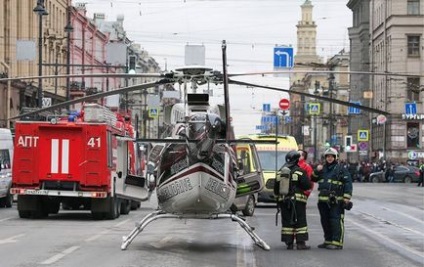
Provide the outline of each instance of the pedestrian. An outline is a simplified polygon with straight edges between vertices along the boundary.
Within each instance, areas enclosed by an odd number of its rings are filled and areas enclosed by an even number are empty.
[[[299,164],[298,162],[299,167],[303,169],[306,173],[310,182],[311,189],[304,191],[305,194],[308,198],[313,190],[314,184],[311,180],[311,176],[313,171],[312,167],[308,164],[306,160],[307,160],[308,152],[304,150],[299,150],[300,155]]]
[[[420,177],[419,181],[417,185],[418,187],[420,186],[424,187],[424,162],[422,162],[419,168],[420,172]]]
[[[325,163],[316,167],[312,175],[312,181],[317,182],[318,184],[318,206],[322,228],[324,233],[324,243],[318,245],[318,248],[325,248],[335,250],[343,248],[344,240],[344,221],[345,209],[349,209],[353,206],[350,200],[352,196],[352,181],[349,172],[338,163],[338,151],[332,148],[328,148],[324,153]]]
[[[300,152],[293,150],[288,152],[285,158],[286,162],[280,171],[284,169],[288,168],[288,183],[287,194],[284,195],[280,193],[280,184],[284,178],[279,177],[274,185],[274,192],[276,196],[278,209],[281,211],[282,226],[281,233],[281,241],[285,243],[288,250],[293,250],[295,240],[297,250],[305,250],[310,249],[310,246],[306,245],[306,241],[309,239],[306,214],[306,207],[307,197],[304,192],[310,188],[310,182],[305,171],[299,167],[298,163],[300,158]]]
[[[394,181],[394,166],[395,165],[391,164],[390,165],[387,169],[387,180],[389,183],[393,183]]]

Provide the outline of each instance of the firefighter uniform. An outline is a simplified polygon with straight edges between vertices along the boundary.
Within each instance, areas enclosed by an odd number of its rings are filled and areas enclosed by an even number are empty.
[[[306,190],[310,189],[310,182],[304,170],[297,165],[298,161],[292,162],[292,165],[288,164],[288,160],[286,158],[286,165],[290,170],[290,178],[288,194],[283,196],[278,193],[278,183],[274,183],[274,192],[276,193],[277,205],[281,212],[282,225],[281,234],[281,241],[286,243],[288,249],[293,249],[295,239],[298,250],[309,249],[310,247],[306,245],[306,241],[309,239],[306,215],[306,203],[308,198],[305,194]],[[288,155],[290,158],[290,151]]]
[[[315,169],[312,175],[312,181],[317,182],[318,184],[318,208],[320,213],[321,223],[324,234],[324,243],[318,246],[319,248],[336,249],[343,249],[344,229],[344,217],[346,204],[349,203],[352,195],[352,181],[349,172],[338,163],[337,158],[337,151],[333,150],[323,154],[326,155],[334,155],[334,161],[328,162],[326,157],[326,163],[323,165],[321,170]]]

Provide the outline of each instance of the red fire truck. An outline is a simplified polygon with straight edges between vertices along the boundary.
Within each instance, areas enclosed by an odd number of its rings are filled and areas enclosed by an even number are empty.
[[[65,119],[53,119],[49,121],[20,121],[16,123],[14,149],[15,147],[11,194],[17,194],[19,217],[24,218],[37,218],[59,213],[61,203],[65,209],[85,209],[90,210],[94,219],[115,219],[121,214],[129,214],[132,200],[147,200],[147,186],[142,173],[137,144],[133,142],[134,132],[130,119],[97,104],[85,104],[79,114],[69,116]]]

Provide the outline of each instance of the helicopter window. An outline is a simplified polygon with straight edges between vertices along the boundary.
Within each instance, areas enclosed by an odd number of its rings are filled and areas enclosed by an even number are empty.
[[[206,123],[202,121],[200,122],[190,122],[190,126],[191,130],[196,132],[200,131],[204,128],[205,124]]]

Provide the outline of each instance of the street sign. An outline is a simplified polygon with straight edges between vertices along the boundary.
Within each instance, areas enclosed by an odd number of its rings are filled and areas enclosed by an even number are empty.
[[[256,125],[256,130],[268,130],[269,129],[268,125]]]
[[[369,130],[358,130],[358,141],[369,141]]]
[[[386,116],[385,116],[381,114],[377,116],[376,119],[376,123],[379,124],[384,124],[387,120]]]
[[[50,107],[52,104],[52,99],[50,98],[43,97],[42,100],[42,107],[44,108],[46,107]]]
[[[309,103],[309,114],[312,115],[319,115],[320,113],[320,103]]]
[[[261,119],[261,124],[264,125],[274,124],[274,126],[277,122],[277,116],[262,116]]]
[[[349,106],[348,110],[348,114],[360,114],[361,112],[360,108],[354,107]],[[361,102],[359,101],[350,101],[350,103],[357,104],[357,105],[361,105]]]
[[[149,117],[154,118],[158,117],[158,108],[149,108]]]
[[[291,123],[292,122],[292,118],[289,116],[285,116],[284,119],[285,117],[284,121],[285,119],[285,123]]]
[[[293,47],[290,47],[280,46],[278,47],[274,47],[274,68],[293,68],[294,64]]]
[[[288,99],[284,98],[283,98],[279,101],[279,105],[280,109],[284,110],[288,110],[290,106],[290,101]]]
[[[405,103],[405,114],[409,114],[414,115],[418,112],[417,111],[416,103]]]
[[[368,150],[368,143],[366,142],[359,142],[358,146],[359,148],[359,150]]]
[[[264,102],[263,107],[263,112],[270,112],[271,110],[271,105],[269,104],[265,104]]]

